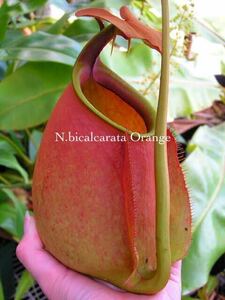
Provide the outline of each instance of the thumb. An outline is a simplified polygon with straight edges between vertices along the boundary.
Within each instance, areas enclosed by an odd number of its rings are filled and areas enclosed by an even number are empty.
[[[59,276],[63,276],[69,270],[62,265],[53,257],[45,250],[42,242],[38,234],[34,218],[28,214],[26,214],[24,222],[24,235],[22,239],[18,245],[16,250],[16,254],[18,258],[28,271],[30,272],[40,285],[44,292],[44,293],[48,294],[47,291],[51,290],[51,286],[53,286],[58,279]]]

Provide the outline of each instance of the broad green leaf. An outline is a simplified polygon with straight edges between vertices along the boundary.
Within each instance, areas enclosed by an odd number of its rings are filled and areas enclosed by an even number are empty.
[[[6,2],[1,6],[0,7],[0,43],[3,40],[6,32],[9,19],[8,11],[8,7],[6,3]]]
[[[15,224],[15,216],[16,214],[15,209],[10,202],[6,201],[2,202],[0,200],[0,227],[9,233],[13,236],[16,236],[17,234],[17,230]]]
[[[103,52],[101,57],[104,63],[111,69],[123,78],[128,80],[139,76],[143,76],[150,69],[152,62],[152,51],[145,45],[140,43],[131,47],[128,53],[125,48],[123,51],[115,47],[113,50],[113,54],[111,56],[111,47],[106,47],[105,51]]]
[[[13,0],[15,1],[11,1],[10,5],[8,5],[8,9],[11,16],[16,16],[26,14],[35,10],[39,8],[44,5],[47,1],[48,0]]]
[[[64,35],[75,39],[78,41],[86,41],[90,39],[95,34],[99,31],[99,26],[96,20],[90,19],[85,20],[81,19],[77,19],[65,30]]]
[[[52,110],[60,95],[71,80],[72,68],[63,64],[51,63],[42,63],[30,63],[26,64],[17,70],[0,83],[0,130],[23,129],[41,124],[47,120]]]
[[[161,30],[161,26],[162,22],[161,17],[161,5],[159,1],[154,1],[153,3],[153,0],[151,2],[145,3],[142,1],[137,0],[133,0],[132,3],[133,6],[139,10],[139,17],[141,13],[141,19],[144,19],[144,23],[145,22],[151,26],[160,30]],[[171,2],[171,17],[174,10],[174,4],[175,3]]]
[[[37,32],[31,35],[23,37],[1,47],[0,50],[0,60],[13,60],[36,61],[51,61],[73,66],[76,58],[81,49],[79,43],[78,43],[71,39],[62,35],[54,35],[49,33],[43,32]]]
[[[122,6],[127,5],[131,3],[131,0],[116,0],[118,1],[112,0],[95,0],[91,2],[89,6],[95,7],[99,7],[114,8],[118,9]]]
[[[16,232],[15,238],[16,240],[20,240],[22,238],[23,234],[23,229],[24,219],[26,208],[25,204],[15,196],[15,195],[11,190],[7,189],[2,189],[2,190],[7,196],[10,201],[11,199],[12,204],[14,205],[15,211],[15,225],[14,229]]]
[[[6,140],[2,138],[3,134],[2,137],[0,133],[0,154],[2,150],[6,151],[8,153],[15,154],[16,152],[16,150],[12,147],[13,146],[9,144]]]
[[[19,40],[19,39],[24,37],[23,32],[21,30],[17,29],[7,29],[6,33],[5,34],[4,40],[2,41],[0,45],[0,49],[5,49],[6,49],[8,44],[12,43],[12,41],[14,41]],[[1,51],[3,50],[0,50],[0,55],[1,53]],[[6,63],[5,61],[4,63]]]
[[[0,149],[0,165],[5,167],[13,169],[19,172],[20,174],[23,178],[26,184],[28,181],[28,175],[26,171],[21,167],[14,155],[6,150],[2,149],[1,151]]]
[[[225,251],[225,241],[224,236],[225,218],[225,144],[225,123],[211,128],[206,126],[200,127],[196,132],[189,144],[189,149],[194,149],[183,164],[187,174],[187,180],[191,189],[193,212],[193,238],[191,247],[188,256],[184,259],[182,276],[183,282],[183,293],[186,294],[206,284],[210,272],[212,267],[217,260]]]
[[[20,5],[22,9],[23,13],[28,13],[28,12],[36,10],[36,9],[41,7],[48,1],[46,0],[21,0],[23,1],[19,1]]]
[[[19,300],[23,299],[23,298],[28,291],[33,285],[34,284],[34,280],[30,273],[26,270],[24,270],[20,279],[18,283],[18,285],[16,289],[15,300]]]
[[[62,34],[63,32],[63,30],[65,26],[68,22],[68,19],[70,15],[71,14],[65,13],[62,17],[53,24],[48,27],[45,31],[50,34]]]
[[[220,91],[216,85],[209,81],[193,77],[185,78],[181,76],[177,77],[174,76],[171,81],[170,95],[169,104],[169,116],[172,120],[178,117],[189,116],[194,112],[196,112],[211,106],[214,100],[218,99]]]

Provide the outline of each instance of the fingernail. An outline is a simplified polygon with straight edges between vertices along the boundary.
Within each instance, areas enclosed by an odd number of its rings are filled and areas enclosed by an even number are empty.
[[[26,219],[28,217],[30,217],[30,213],[29,210],[26,210],[25,215]]]
[[[24,234],[27,234],[29,230],[30,222],[30,214],[28,210],[27,210],[25,214],[24,225]]]

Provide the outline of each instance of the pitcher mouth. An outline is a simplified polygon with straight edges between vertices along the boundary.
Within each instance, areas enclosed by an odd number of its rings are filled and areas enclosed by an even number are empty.
[[[105,46],[115,35],[116,28],[112,25],[110,25],[94,37],[86,46],[76,61],[73,72],[73,84],[75,91],[78,95],[79,99],[94,113],[103,120],[123,133],[133,134],[136,132],[143,138],[154,135],[155,119],[156,113],[149,102],[140,94],[117,75],[109,69],[100,61],[99,57],[100,53]]]

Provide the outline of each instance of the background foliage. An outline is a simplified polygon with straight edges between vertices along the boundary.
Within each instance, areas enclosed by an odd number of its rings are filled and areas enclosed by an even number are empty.
[[[118,13],[117,9],[122,5],[129,4],[137,15],[145,22],[159,29],[161,25],[159,1],[129,0],[113,0],[76,1],[69,3],[63,0],[35,0],[25,1],[9,0],[0,2],[0,160],[0,257],[5,257],[0,262],[0,300],[8,299],[10,295],[15,293],[15,299],[22,299],[27,290],[33,285],[33,280],[28,272],[24,271],[17,287],[8,284],[11,257],[9,253],[13,252],[8,243],[12,240],[19,242],[23,233],[23,220],[26,209],[32,209],[31,187],[33,167],[43,130],[51,112],[60,95],[71,80],[72,67],[82,47],[99,30],[96,21],[89,19],[76,19],[73,14],[76,9],[86,6],[108,7]],[[196,299],[209,299],[219,288],[225,265],[221,263],[216,272],[211,272],[218,264],[218,260],[225,252],[224,228],[225,224],[225,206],[224,202],[225,192],[225,131],[224,114],[217,116],[217,122],[211,122],[209,116],[198,123],[205,126],[193,126],[178,136],[178,140],[183,144],[187,157],[183,164],[186,171],[188,184],[192,196],[193,216],[193,240],[191,249],[183,264],[183,293],[191,296],[183,299],[192,299],[191,294]],[[220,18],[212,18],[202,13],[200,20],[195,13],[194,4],[201,0],[192,1],[172,0],[171,5],[171,76],[170,103],[168,121],[173,122],[176,118],[181,118],[190,125],[196,121],[195,113],[211,107],[215,100],[225,103],[224,90],[215,80],[214,74],[224,74],[224,40],[222,36],[225,27]],[[133,41],[131,49],[127,53],[127,45],[123,39],[117,39],[112,56],[110,47],[106,47],[101,57],[107,65],[140,91],[156,106],[160,73],[160,56],[140,42]],[[184,44],[184,36],[193,31],[197,33],[192,35],[194,42]]]

